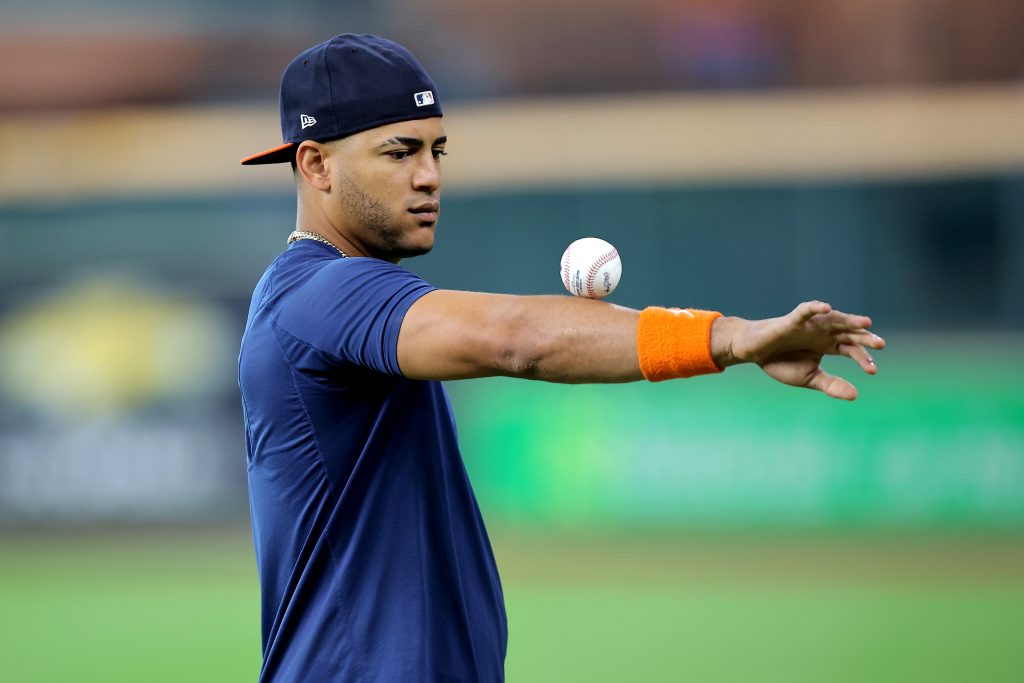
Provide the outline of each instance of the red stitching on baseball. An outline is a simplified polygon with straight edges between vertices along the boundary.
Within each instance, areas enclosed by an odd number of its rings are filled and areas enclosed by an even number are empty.
[[[601,267],[609,262],[618,256],[617,249],[613,248],[610,251],[606,252],[593,263],[588,271],[586,279],[586,284],[588,292],[591,298],[595,297],[596,293],[594,289],[594,278]]]
[[[569,265],[571,260],[572,244],[570,244],[563,257],[562,274],[563,283],[567,291],[572,292],[570,277],[570,269]]]

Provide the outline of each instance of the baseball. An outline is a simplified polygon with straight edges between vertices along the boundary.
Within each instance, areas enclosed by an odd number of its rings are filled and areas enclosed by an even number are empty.
[[[615,247],[606,241],[598,238],[586,237],[572,242],[566,249],[561,258],[561,277],[566,290],[573,295],[595,299],[607,296],[616,288],[621,276],[621,261]]]

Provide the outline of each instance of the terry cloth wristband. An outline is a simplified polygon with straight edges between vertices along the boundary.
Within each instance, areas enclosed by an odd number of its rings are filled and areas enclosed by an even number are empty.
[[[651,382],[723,372],[713,361],[710,350],[711,328],[714,320],[722,316],[720,312],[689,309],[650,307],[642,311],[637,330],[638,354],[641,371],[645,378]]]

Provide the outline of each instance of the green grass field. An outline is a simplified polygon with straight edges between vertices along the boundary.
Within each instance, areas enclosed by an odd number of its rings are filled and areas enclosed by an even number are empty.
[[[937,539],[837,537],[634,539],[539,538],[499,531],[493,540],[505,583],[511,635],[506,670],[510,683],[558,681],[1024,681],[1024,540],[1018,537]],[[258,590],[247,529],[200,532],[142,531],[0,536],[0,680],[16,682],[255,681],[259,664]]]

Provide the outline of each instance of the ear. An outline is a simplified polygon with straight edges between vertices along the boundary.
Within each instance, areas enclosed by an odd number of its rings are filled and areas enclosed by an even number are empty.
[[[329,191],[331,186],[330,176],[326,162],[328,151],[327,147],[319,142],[309,140],[301,142],[296,151],[296,164],[298,172],[308,184],[321,191]]]

